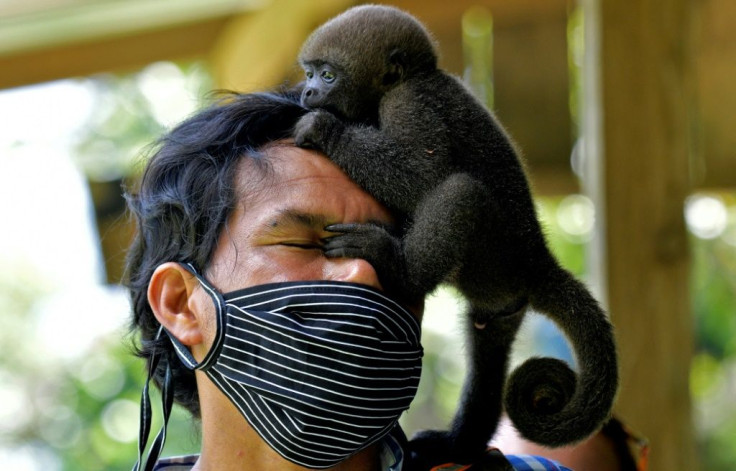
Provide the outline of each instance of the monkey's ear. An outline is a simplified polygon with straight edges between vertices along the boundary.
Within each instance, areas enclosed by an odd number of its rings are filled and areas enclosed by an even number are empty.
[[[400,49],[394,49],[389,55],[388,59],[387,70],[383,78],[384,85],[392,85],[401,81],[404,75],[406,62],[406,53]]]

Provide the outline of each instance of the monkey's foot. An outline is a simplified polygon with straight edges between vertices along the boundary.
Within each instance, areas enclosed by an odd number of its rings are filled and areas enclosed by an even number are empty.
[[[477,463],[480,467],[471,469],[505,470],[513,468],[499,467],[482,467],[487,450],[485,443],[461,443],[450,431],[432,430],[425,430],[417,433],[409,442],[409,452],[411,453],[412,469],[426,470],[438,465],[446,463],[468,464]],[[508,464],[503,458],[500,462]],[[487,461],[494,461],[490,457]]]

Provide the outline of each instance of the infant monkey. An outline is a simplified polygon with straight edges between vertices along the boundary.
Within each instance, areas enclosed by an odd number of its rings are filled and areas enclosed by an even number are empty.
[[[325,242],[326,256],[364,258],[374,266],[385,288],[409,301],[420,299],[444,281],[453,284],[468,301],[469,372],[464,384],[462,400],[449,431],[422,431],[410,441],[410,449],[424,468],[444,462],[469,463],[483,453],[498,424],[503,404],[519,432],[529,440],[552,447],[579,441],[598,429],[610,413],[619,382],[613,330],[603,310],[582,283],[561,267],[549,250],[538,221],[524,170],[509,137],[491,114],[458,80],[438,68],[434,43],[423,25],[410,15],[392,7],[369,5],[350,9],[321,26],[307,39],[298,58],[306,73],[301,99],[304,106],[314,109],[300,120],[296,129],[296,145],[320,149],[370,193],[400,216],[398,234],[373,224],[341,224],[327,227],[338,235]],[[535,358],[526,361],[505,380],[510,347],[523,316],[529,307],[554,319],[572,343],[579,366],[578,375],[560,360]]]

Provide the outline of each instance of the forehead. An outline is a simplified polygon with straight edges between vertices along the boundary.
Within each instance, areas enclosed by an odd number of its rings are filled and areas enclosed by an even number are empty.
[[[348,177],[340,168],[320,152],[295,147],[288,141],[280,141],[261,150],[268,164],[265,171],[259,164],[248,158],[243,159],[238,170],[236,186],[238,199],[241,204],[240,211],[254,213],[268,211],[277,212],[283,210],[297,209],[305,212],[318,214],[334,222],[366,222],[370,221],[391,222],[393,218],[387,209]]]

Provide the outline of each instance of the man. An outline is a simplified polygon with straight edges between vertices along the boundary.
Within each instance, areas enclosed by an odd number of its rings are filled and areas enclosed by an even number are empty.
[[[332,258],[322,248],[331,224],[372,222],[392,224],[391,214],[320,153],[295,147],[289,140],[294,123],[305,112],[290,95],[236,95],[190,118],[165,136],[149,162],[138,189],[127,196],[139,228],[128,257],[128,282],[134,309],[133,328],[141,333],[140,355],[148,360],[151,379],[161,388],[166,416],[174,399],[202,421],[202,450],[197,456],[157,461],[166,433],[160,433],[144,466],[143,453],[151,424],[146,384],[141,424],[142,430],[138,469],[195,470],[285,470],[322,469],[364,471],[401,470],[409,457],[404,451],[405,439],[396,422],[416,393],[421,359],[419,340],[420,305],[407,310],[386,297],[374,267],[361,259]]]

